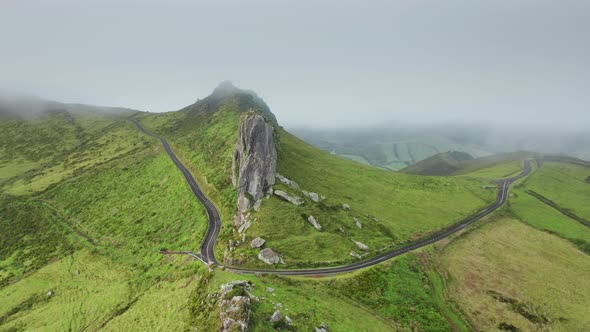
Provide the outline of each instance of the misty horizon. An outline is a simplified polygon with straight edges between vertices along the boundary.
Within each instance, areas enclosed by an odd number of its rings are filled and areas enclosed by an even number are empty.
[[[209,4],[174,1],[162,5],[155,1],[107,1],[83,4],[72,0],[59,0],[50,4],[25,1],[1,5],[0,20],[3,52],[0,56],[0,89],[24,92],[59,102],[121,107],[150,112],[176,111],[210,94],[220,81],[230,80],[240,88],[252,90],[265,100],[282,125],[288,128],[371,128],[380,126],[485,125],[495,127],[555,128],[585,130],[590,122],[588,86],[590,82],[590,48],[585,41],[590,24],[583,14],[590,10],[590,4],[574,1],[524,1],[516,3],[465,3],[461,1],[396,3],[376,1],[369,6],[349,2],[279,3],[268,1],[256,1],[245,4],[233,1]]]

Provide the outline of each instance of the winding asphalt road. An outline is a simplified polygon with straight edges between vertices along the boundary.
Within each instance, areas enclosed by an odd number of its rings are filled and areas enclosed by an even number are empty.
[[[476,214],[436,234],[407,246],[364,260],[352,264],[341,266],[322,268],[288,270],[284,269],[250,269],[225,266],[226,270],[242,273],[268,273],[291,276],[320,276],[353,271],[378,264],[395,257],[437,242],[463,229],[495,211],[507,201],[510,185],[516,181],[528,175],[531,171],[531,160],[525,160],[524,169],[518,176],[496,181],[499,189],[495,203]],[[217,261],[214,251],[215,244],[221,228],[221,219],[217,208],[205,195],[190,172],[177,157],[166,140],[162,137],[145,129],[137,120],[132,120],[141,131],[160,140],[169,156],[183,174],[189,186],[195,195],[205,206],[209,220],[209,228],[198,253],[187,251],[177,252],[192,256],[210,265],[224,266]]]

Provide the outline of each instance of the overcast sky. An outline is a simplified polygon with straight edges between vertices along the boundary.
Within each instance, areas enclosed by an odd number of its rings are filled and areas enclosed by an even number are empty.
[[[423,1],[252,1],[54,0],[50,1],[2,0],[0,4],[0,88],[25,91],[52,100],[127,107],[156,112],[176,110],[209,94],[220,81],[230,80],[240,87],[254,90],[265,99],[282,124],[288,126],[367,126],[392,122],[451,121],[481,121],[499,123],[515,118],[520,122],[589,127],[590,120],[590,1],[555,0]]]

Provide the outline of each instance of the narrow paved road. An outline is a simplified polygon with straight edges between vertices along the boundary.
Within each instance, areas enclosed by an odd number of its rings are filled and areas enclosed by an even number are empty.
[[[528,175],[531,171],[531,161],[526,159],[522,173],[515,177],[496,181],[499,189],[495,203],[480,212],[445,230],[435,234],[428,238],[419,241],[405,247],[381,254],[372,258],[348,265],[323,268],[285,270],[287,269],[251,269],[225,266],[227,270],[242,273],[269,273],[293,276],[316,276],[355,271],[359,269],[375,265],[395,257],[437,242],[461,230],[493,212],[499,208],[507,201],[510,185],[516,181]],[[220,214],[215,206],[205,195],[190,172],[175,155],[167,141],[162,137],[147,130],[136,120],[132,120],[141,131],[160,140],[169,156],[183,174],[189,186],[195,195],[204,205],[207,211],[209,219],[209,229],[201,245],[200,252],[183,251],[182,253],[192,256],[212,265],[223,266],[215,258],[214,248],[221,226]]]

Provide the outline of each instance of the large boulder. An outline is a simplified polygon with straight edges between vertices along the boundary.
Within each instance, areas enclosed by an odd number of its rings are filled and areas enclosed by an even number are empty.
[[[267,123],[264,117],[258,113],[253,111],[248,113],[242,120],[240,125],[237,145],[232,163],[232,183],[237,187],[238,195],[238,212],[236,220],[236,225],[240,225],[243,221],[243,216],[246,210],[255,202],[261,199],[268,190],[275,184],[276,170],[277,154],[274,142],[274,128],[271,124]]]
[[[263,246],[266,241],[262,238],[258,237],[251,241],[251,248],[259,248]]]
[[[314,226],[313,227],[319,231],[323,230],[322,229],[322,227],[319,223],[313,216],[309,216],[308,219],[307,219],[310,224]]]
[[[258,259],[259,259],[269,265],[280,263],[284,263],[284,262],[281,256],[270,248],[264,248],[258,255]]]
[[[293,195],[290,194],[284,191],[279,190],[275,190],[274,193],[277,197],[278,196],[287,201],[290,202],[295,205],[302,205],[304,202],[304,200],[300,197]]]

